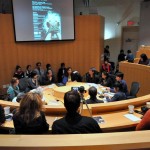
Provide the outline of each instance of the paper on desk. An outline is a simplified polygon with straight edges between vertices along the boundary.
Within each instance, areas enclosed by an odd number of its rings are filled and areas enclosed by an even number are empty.
[[[124,116],[130,120],[136,122],[136,121],[140,121],[141,119],[132,114],[125,114]]]
[[[55,100],[50,100],[48,104],[48,105],[57,106],[61,104],[57,101]]]

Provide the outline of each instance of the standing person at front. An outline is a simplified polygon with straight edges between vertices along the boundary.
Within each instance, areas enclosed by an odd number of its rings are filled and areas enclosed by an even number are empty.
[[[42,112],[43,106],[43,104],[41,99],[39,95],[35,93],[27,93],[23,98],[21,101],[20,106],[18,110],[16,110],[16,112],[13,117],[13,120],[16,134],[41,134],[47,132],[49,128],[49,124],[47,124],[45,117],[45,115],[43,111]]]
[[[90,133],[98,133],[102,132],[98,124],[93,118],[89,117],[81,116],[78,112],[78,111],[80,104],[80,94],[75,91],[70,91],[66,93],[65,92],[64,101],[64,105],[67,111],[67,112],[66,116],[61,119],[55,121],[52,126],[52,134],[73,134]]]

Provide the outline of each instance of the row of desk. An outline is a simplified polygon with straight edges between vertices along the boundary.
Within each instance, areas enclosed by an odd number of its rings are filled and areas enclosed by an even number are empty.
[[[135,126],[140,122],[138,121],[134,122],[128,119],[123,115],[128,114],[128,105],[133,105],[137,108],[135,109],[140,109],[140,106],[145,105],[146,102],[150,100],[150,95],[146,95],[148,96],[145,96],[134,99],[108,103],[92,104],[88,105],[90,110],[91,111],[93,116],[100,116],[104,119],[105,123],[100,124],[101,129],[102,127],[103,132],[112,132],[124,130],[129,130],[129,128],[135,128]],[[47,120],[50,125],[50,129],[51,131],[51,126],[56,118],[62,117],[65,115],[66,111],[64,106],[63,105],[63,101],[62,96],[63,98],[64,93],[71,89],[71,87],[75,87],[84,86],[87,91],[89,85],[87,86],[88,85],[84,83],[80,83],[72,82],[74,83],[69,83],[69,85],[64,87],[57,87],[56,85],[45,87],[44,88],[44,95],[45,101],[50,105],[45,105],[45,111]],[[13,109],[19,107],[19,104],[5,101],[0,101],[0,104],[5,107],[5,106],[9,106]],[[13,128],[13,121],[11,120],[12,121],[7,121],[3,124],[1,126],[2,128],[9,129]],[[82,115],[88,116],[90,115],[86,106],[84,105],[82,113]],[[134,115],[140,118],[141,116],[140,114],[134,113]],[[99,86],[98,89],[100,90],[104,90],[104,87]],[[85,92],[85,96],[86,100],[89,97],[87,92],[86,94]],[[57,103],[56,99],[60,99]]]

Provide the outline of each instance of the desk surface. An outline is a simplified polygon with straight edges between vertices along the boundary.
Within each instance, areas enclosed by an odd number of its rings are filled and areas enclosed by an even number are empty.
[[[113,132],[118,130],[125,129],[129,128],[134,127],[140,122],[138,121],[134,122],[130,120],[123,116],[126,114],[128,114],[128,111],[124,110],[126,111],[117,111],[112,113],[104,114],[99,115],[104,119],[105,123],[99,124],[103,132]],[[53,123],[55,120],[61,118],[56,116],[55,117],[53,116],[46,116],[46,119],[50,126],[49,130],[51,130],[51,127]],[[2,123],[2,127],[7,128],[5,129],[14,128],[12,119],[11,121],[6,121],[3,125]],[[141,115],[136,113],[132,114],[138,117],[139,118],[143,116]]]
[[[149,101],[150,97],[150,95],[146,95],[148,96],[145,96],[130,100],[121,101],[109,103],[97,104],[93,104],[89,105],[91,111],[92,110],[96,112],[97,113],[93,113],[93,115],[98,115],[102,117],[105,121],[105,123],[104,124],[100,124],[100,126],[104,132],[114,131],[127,128],[134,127],[136,126],[138,122],[135,122],[131,121],[123,116],[123,115],[128,113],[128,105],[131,104],[132,104],[139,107],[139,106],[143,105],[146,101]],[[57,112],[63,112],[63,116],[66,110],[65,109],[62,102],[59,102],[59,105],[53,106],[45,106],[45,110],[47,118],[47,120],[51,127],[52,124],[56,117],[61,116],[57,114],[59,113]],[[55,98],[52,94],[54,89],[45,87],[44,93],[44,97],[46,98],[47,103]],[[9,106],[15,108],[19,106],[19,104],[17,103],[8,102],[4,101],[0,101],[0,104],[4,106]],[[13,128],[13,122],[11,121],[3,124],[2,126],[6,128]],[[87,108],[84,105],[83,110],[84,111],[86,111],[88,116]],[[141,117],[141,115],[134,113],[135,116]],[[51,113],[53,113],[55,112],[57,113],[52,116]],[[72,83],[75,85],[80,84],[78,83]],[[50,114],[46,112],[51,112]]]

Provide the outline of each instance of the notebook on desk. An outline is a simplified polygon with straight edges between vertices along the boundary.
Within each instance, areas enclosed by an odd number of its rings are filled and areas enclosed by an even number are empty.
[[[101,116],[97,116],[92,118],[97,121],[97,123],[101,124],[106,122],[105,121]]]

